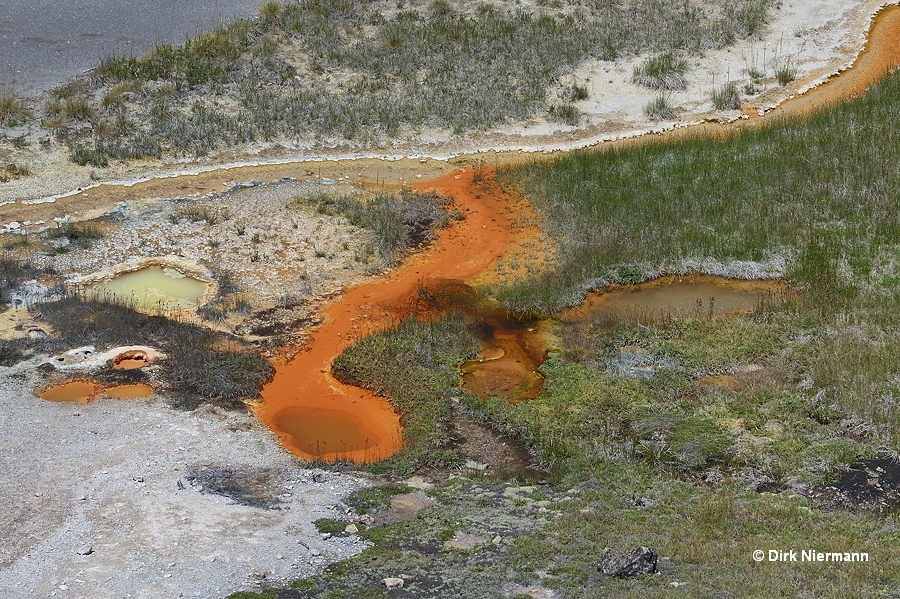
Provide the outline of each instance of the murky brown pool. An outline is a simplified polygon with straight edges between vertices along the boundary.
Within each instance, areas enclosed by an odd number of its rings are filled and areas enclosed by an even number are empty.
[[[97,398],[103,389],[99,384],[89,381],[83,381],[77,380],[58,385],[53,386],[39,394],[39,398],[53,402],[62,402],[87,403]]]
[[[591,294],[582,305],[563,314],[558,318],[570,322],[598,323],[613,325],[622,322],[639,322],[647,324],[681,318],[706,318],[747,311],[774,303],[790,294],[789,286],[779,281],[748,281],[701,275],[665,277],[637,285],[615,285]],[[461,365],[461,386],[484,399],[498,397],[514,403],[537,397],[543,389],[543,378],[537,371],[545,356],[548,340],[545,330],[552,321],[523,320],[519,321],[497,309],[491,311],[465,301],[464,295],[458,293],[454,301],[445,303],[466,307],[466,312],[479,323],[479,339],[482,349],[480,357]]]
[[[113,398],[136,398],[147,397],[153,394],[153,388],[143,383],[126,384],[105,388],[94,381],[76,380],[53,386],[39,394],[40,398],[48,401],[57,402],[86,403],[93,401],[104,395]]]
[[[760,306],[779,301],[790,295],[790,289],[785,282],[768,280],[740,280],[702,275],[663,277],[644,283],[633,285],[614,285],[591,294],[581,306],[569,311],[563,316],[566,320],[600,322],[656,322],[674,318],[692,318],[711,317],[738,312],[748,312]]]

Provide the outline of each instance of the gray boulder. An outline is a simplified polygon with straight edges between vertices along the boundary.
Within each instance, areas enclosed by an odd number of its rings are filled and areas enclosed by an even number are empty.
[[[658,553],[644,546],[638,546],[624,552],[618,550],[614,551],[606,550],[598,566],[598,570],[608,576],[618,577],[622,578],[635,576],[639,574],[654,574],[657,569]]]

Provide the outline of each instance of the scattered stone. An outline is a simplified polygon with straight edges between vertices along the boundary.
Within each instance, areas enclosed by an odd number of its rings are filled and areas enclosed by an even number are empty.
[[[606,575],[620,578],[631,577],[641,574],[655,574],[659,555],[654,551],[644,546],[638,546],[626,552],[612,551],[607,548],[598,566],[598,570]]]
[[[364,514],[360,516],[359,515],[358,521],[363,524],[367,526],[371,526],[374,522],[374,518],[370,515],[368,514]]]
[[[77,549],[77,554],[85,556],[88,555],[92,554],[93,552],[92,546],[90,544],[86,544]]]
[[[483,543],[485,540],[478,536],[469,533],[465,533],[457,531],[452,538],[444,542],[443,547],[448,548],[462,550],[470,550]]]
[[[310,554],[313,556],[317,557],[322,555],[322,551],[317,548],[314,548],[310,550]]]
[[[344,531],[347,533],[351,534],[355,534],[359,532],[359,531],[358,527],[354,524],[350,524],[345,527]]]
[[[390,509],[380,512],[375,519],[375,523],[382,524],[386,524],[414,519],[422,510],[435,504],[435,500],[420,490],[410,493],[398,495],[391,498],[390,503]]]
[[[404,584],[404,579],[397,577],[389,577],[382,580],[388,589],[399,588],[403,588]]]
[[[498,535],[493,538],[491,542],[495,545],[500,545],[502,542],[503,538],[499,535]]]

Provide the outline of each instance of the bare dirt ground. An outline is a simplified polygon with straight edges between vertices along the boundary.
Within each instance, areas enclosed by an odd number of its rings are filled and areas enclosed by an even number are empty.
[[[0,518],[3,540],[0,552],[0,596],[12,598],[57,597],[84,598],[107,597],[222,597],[233,591],[310,575],[329,563],[359,552],[364,546],[356,537],[322,539],[311,522],[319,518],[343,516],[344,510],[336,505],[348,493],[368,483],[359,477],[305,469],[247,414],[225,413],[209,407],[188,414],[168,408],[162,399],[128,400],[102,399],[89,404],[51,403],[32,396],[36,373],[30,369],[2,370],[0,437],[3,441],[0,483],[3,508]],[[200,476],[210,468],[229,474],[238,489],[267,508],[244,505],[229,497],[205,492],[211,485]]]

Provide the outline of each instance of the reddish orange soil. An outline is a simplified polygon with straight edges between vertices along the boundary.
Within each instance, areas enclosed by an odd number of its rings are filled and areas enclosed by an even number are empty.
[[[468,171],[447,176],[420,186],[420,190],[433,189],[443,195],[451,195],[466,218],[439,233],[439,238],[431,247],[412,257],[399,268],[377,281],[352,288],[342,298],[326,308],[323,322],[311,336],[301,352],[291,361],[277,364],[275,379],[262,390],[263,401],[255,409],[261,422],[277,434],[286,448],[300,457],[325,460],[344,459],[366,462],[384,458],[402,447],[401,421],[388,402],[366,390],[340,383],[331,375],[330,362],[353,341],[393,325],[406,314],[415,300],[421,283],[432,278],[463,280],[471,279],[486,270],[508,245],[511,226],[506,216],[505,196],[498,193],[482,193],[473,185],[474,172]],[[302,433],[305,438],[299,440],[296,433]],[[318,431],[314,438],[308,434]]]

